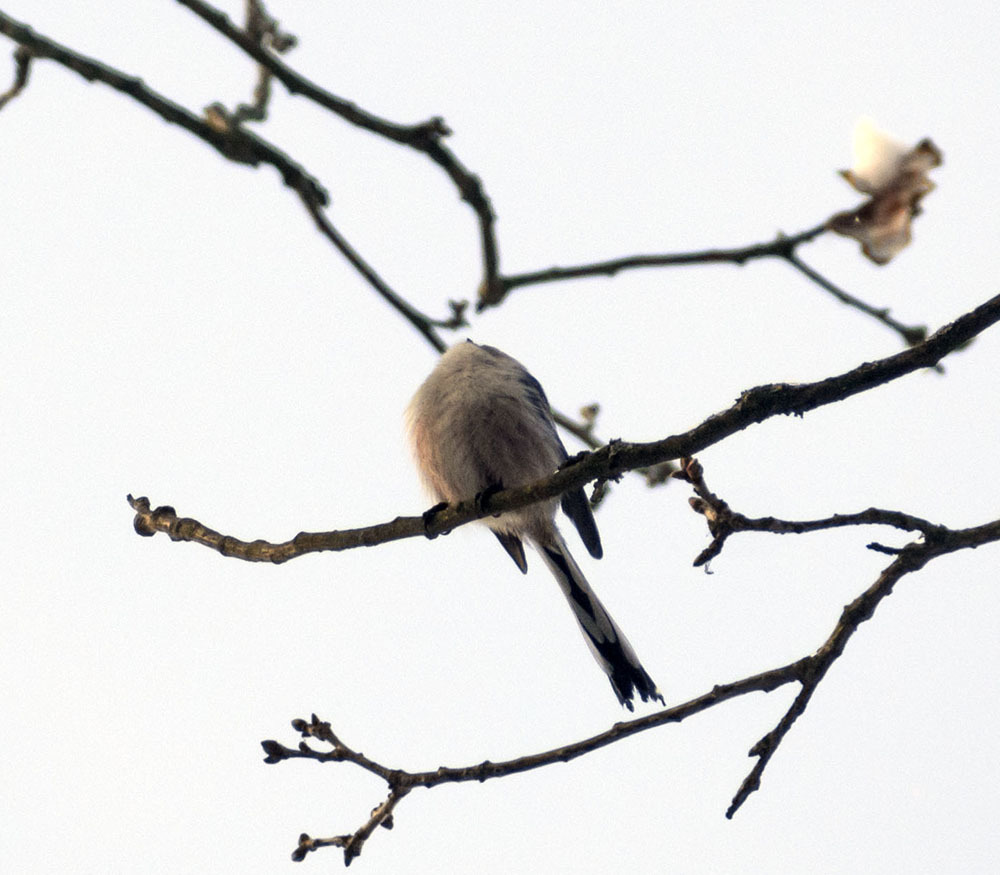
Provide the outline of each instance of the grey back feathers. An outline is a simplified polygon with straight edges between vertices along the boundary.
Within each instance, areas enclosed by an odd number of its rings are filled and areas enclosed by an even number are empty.
[[[550,475],[568,458],[550,413],[549,403],[540,384],[519,362],[497,349],[467,341],[449,349],[415,395],[407,411],[410,435],[417,464],[426,486],[437,499],[450,503],[475,497],[487,490],[521,487]],[[635,692],[644,700],[663,699],[626,639],[590,587],[554,523],[559,504],[576,527],[587,550],[597,559],[604,553],[590,506],[582,488],[565,493],[560,501],[554,499],[484,520],[521,571],[528,570],[523,541],[531,542],[561,586],[595,658],[607,674],[618,700],[631,710]]]

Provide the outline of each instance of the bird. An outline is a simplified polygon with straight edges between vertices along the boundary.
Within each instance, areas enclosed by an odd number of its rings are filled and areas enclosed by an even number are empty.
[[[558,434],[544,389],[524,366],[501,350],[467,340],[447,349],[408,405],[406,417],[413,456],[425,487],[442,504],[475,498],[480,501],[497,490],[521,487],[553,474],[569,456]],[[533,546],[558,583],[570,605],[589,648],[607,676],[619,703],[632,712],[634,697],[664,703],[663,696],[638,659],[634,649],[592,589],[554,522],[559,505],[572,521],[591,557],[602,558],[603,548],[593,513],[581,486],[561,496],[483,519],[522,573],[528,573],[524,542]]]

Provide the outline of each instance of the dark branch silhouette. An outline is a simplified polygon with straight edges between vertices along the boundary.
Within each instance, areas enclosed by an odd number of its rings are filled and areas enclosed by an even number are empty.
[[[10,88],[0,95],[0,109],[19,94],[26,87],[30,74],[30,69],[32,54],[25,46],[19,44],[13,55],[15,70],[14,80]]]
[[[913,344],[927,334],[924,326],[908,326],[890,317],[888,309],[875,307],[844,291],[804,263],[796,254],[797,248],[829,230],[828,222],[791,236],[780,234],[770,242],[733,248],[681,253],[627,256],[588,264],[501,276],[493,209],[479,178],[468,170],[442,141],[451,133],[440,116],[414,125],[402,125],[380,117],[320,87],[290,67],[274,53],[273,32],[260,25],[260,3],[249,3],[247,28],[239,28],[222,11],[201,0],[178,0],[244,52],[287,88],[290,94],[303,96],[354,125],[421,152],[445,170],[479,220],[484,275],[479,289],[478,312],[501,303],[512,290],[524,286],[599,275],[610,276],[631,269],[721,263],[741,265],[758,258],[782,257],[822,289],[899,333],[906,343]],[[212,104],[201,118],[145,86],[142,80],[91,59],[34,32],[31,28],[0,12],[0,31],[21,45],[15,53],[17,72],[14,85],[0,99],[0,107],[25,87],[31,56],[53,59],[91,81],[101,81],[138,101],[171,123],[181,125],[210,144],[227,159],[256,166],[264,162],[278,168],[286,184],[298,192],[322,231],[316,211],[328,205],[329,197],[318,181],[282,151],[241,127],[243,121],[261,120],[267,93],[258,93],[254,104],[229,112],[219,103]],[[465,325],[465,301],[448,302],[453,316],[437,321],[421,313],[380,280],[373,281],[373,271],[348,258],[370,284],[440,352],[445,345],[434,328],[454,329]],[[291,37],[283,35],[282,49],[294,44]],[[258,91],[266,90],[266,80],[258,80]]]
[[[462,767],[442,767],[430,772],[410,772],[382,764],[345,745],[333,731],[330,724],[313,715],[309,721],[298,719],[292,721],[292,727],[306,739],[311,738],[329,745],[330,751],[315,750],[305,740],[296,748],[289,748],[274,740],[261,741],[266,763],[273,764],[290,759],[303,758],[322,762],[349,762],[386,781],[389,787],[385,810],[380,806],[373,811],[372,817],[383,818],[391,814],[396,803],[414,787],[430,788],[448,783],[482,782],[572,760],[651,728],[676,723],[727,700],[753,692],[769,692],[800,678],[804,668],[800,662],[771,670],[727,684],[716,685],[712,690],[687,702],[635,719],[618,723],[597,735],[550,750],[502,762],[489,761]],[[374,823],[370,819],[353,834],[323,839],[302,835],[292,858],[301,859],[310,851],[326,846],[344,847],[345,862],[349,865],[352,858],[360,854],[363,843],[382,821]]]
[[[455,309],[453,315],[456,324],[445,321],[435,321],[415,308],[393,290],[389,286],[337,230],[329,220],[319,203],[313,197],[311,192],[305,188],[299,190],[300,198],[320,231],[379,294],[385,300],[411,323],[440,354],[448,347],[434,328],[439,327],[455,327],[464,323],[463,314],[464,308]]]
[[[706,565],[721,552],[728,537],[739,532],[764,532],[780,534],[792,533],[798,534],[848,526],[865,525],[884,525],[910,532],[917,532],[932,540],[947,530],[925,519],[896,511],[873,508],[851,514],[838,514],[822,519],[802,521],[790,521],[772,517],[750,518],[733,511],[726,502],[713,493],[705,482],[700,464],[695,459],[681,459],[679,470],[672,476],[692,485],[697,497],[690,499],[691,508],[704,516],[713,538],[712,543],[700,553],[694,562],[695,567]],[[876,543],[868,548],[892,554],[898,551]]]
[[[1000,520],[956,531],[904,513],[871,509],[858,514],[839,514],[822,521],[752,521],[740,514],[733,515],[752,524],[733,531],[763,531],[775,533],[804,533],[848,525],[882,524],[909,531],[920,531],[924,539],[894,550],[896,558],[860,596],[845,607],[833,631],[816,652],[793,663],[715,687],[692,700],[636,719],[618,723],[596,736],[504,762],[487,761],[462,767],[440,767],[433,771],[418,772],[387,766],[349,747],[335,733],[330,724],[313,715],[310,720],[295,719],[291,725],[305,739],[294,749],[271,739],[260,742],[270,765],[298,757],[323,763],[348,762],[386,781],[389,795],[354,833],[319,839],[303,833],[292,856],[301,861],[309,852],[328,846],[342,847],[346,865],[361,853],[364,844],[378,826],[391,827],[394,808],[414,787],[430,788],[449,783],[497,779],[576,758],[640,732],[684,720],[730,699],[753,692],[768,692],[792,682],[800,683],[799,692],[777,724],[750,749],[749,755],[757,760],[735,795],[725,815],[730,819],[760,785],[762,774],[795,721],[804,713],[815,690],[861,624],[872,617],[879,604],[905,575],[920,570],[932,559],[954,552],[1000,541]],[[700,464],[688,458],[679,476],[694,485],[700,501],[732,511],[705,486]],[[328,745],[330,750],[318,750],[307,743],[310,738]]]
[[[298,194],[318,227],[383,299],[412,324],[440,352],[447,346],[436,332],[434,327],[456,327],[464,323],[461,304],[452,304],[452,319],[434,321],[410,305],[389,287],[333,227],[323,212],[329,201],[329,195],[317,179],[280,149],[236,123],[236,114],[226,112],[217,103],[207,108],[203,119],[144,85],[142,80],[91,59],[36,33],[29,27],[0,12],[0,31],[20,43],[31,56],[52,59],[91,82],[101,82],[131,97],[167,121],[181,126],[211,145],[229,160],[254,166],[270,164],[278,170],[286,184]]]
[[[620,272],[634,269],[685,266],[718,263],[727,263],[741,266],[752,260],[771,257],[785,257],[803,243],[810,242],[828,230],[825,223],[793,236],[778,235],[770,242],[728,249],[714,249],[692,252],[667,254],[636,255],[568,267],[556,267],[525,273],[503,276],[500,281],[504,295],[521,287],[571,279],[598,276],[614,276]],[[500,302],[496,300],[480,301],[478,309],[484,309]]]
[[[138,77],[130,75],[92,59],[35,32],[29,27],[0,12],[0,32],[18,42],[33,58],[47,58],[78,74],[89,82],[100,82],[130,97],[154,112],[166,121],[184,128],[213,147],[228,160],[253,166],[268,163],[278,170],[286,184],[296,190],[307,189],[315,201],[325,206],[329,200],[328,194],[316,178],[281,150],[259,137],[239,127],[221,129],[150,88]]]
[[[442,118],[436,117],[414,125],[402,125],[380,117],[322,88],[291,68],[268,50],[248,32],[235,26],[223,12],[200,0],[178,0],[268,70],[286,87],[290,94],[303,96],[355,125],[392,141],[423,153],[444,170],[475,213],[479,221],[485,285],[494,285],[499,269],[499,256],[494,230],[495,218],[491,204],[479,178],[468,170],[443,141],[451,132]]]
[[[803,713],[818,685],[860,624],[872,616],[878,604],[891,593],[896,583],[905,575],[920,569],[932,559],[961,549],[969,549],[1000,540],[1000,520],[962,530],[954,530],[916,516],[896,511],[871,508],[857,513],[839,514],[820,520],[792,521],[768,517],[754,519],[733,511],[726,502],[710,490],[705,481],[702,467],[695,459],[684,459],[675,477],[689,483],[697,495],[690,502],[693,509],[704,516],[713,537],[713,543],[696,558],[694,565],[703,565],[719,554],[730,534],[751,531],[778,534],[800,534],[848,526],[882,525],[909,532],[918,532],[923,540],[900,547],[888,547],[877,542],[868,543],[867,548],[896,556],[895,561],[884,569],[873,584],[845,608],[833,632],[814,655],[801,661],[800,690],[792,704],[773,729],[756,743],[748,753],[758,760],[734,797],[725,815],[730,819],[753,792],[759,789],[761,776],[771,758],[797,718]]]
[[[146,536],[165,531],[173,540],[198,542],[223,554],[250,561],[284,562],[306,553],[343,550],[417,536],[434,537],[485,516],[523,507],[597,480],[614,480],[628,471],[691,456],[749,426],[777,415],[801,415],[815,408],[840,401],[923,368],[930,368],[1000,319],[1000,294],[942,328],[922,343],[881,360],[867,362],[847,372],[812,383],[763,385],[744,392],[734,405],[710,417],[686,433],[645,444],[614,441],[593,452],[581,454],[549,478],[524,488],[498,491],[482,501],[472,497],[442,509],[426,520],[423,516],[399,517],[389,522],[361,528],[315,533],[301,532],[288,542],[276,543],[259,540],[248,542],[219,533],[190,518],[179,518],[172,507],[150,508],[148,498],[128,498],[136,514],[134,524],[137,532]]]
[[[500,276],[490,296],[480,295],[477,311],[498,305],[510,291],[527,286],[597,276],[613,276],[621,272],[638,269],[659,268],[724,263],[742,266],[751,261],[775,257],[786,261],[814,283],[843,303],[870,316],[898,333],[909,346],[926,339],[926,326],[908,326],[891,317],[888,309],[875,307],[841,289],[802,260],[797,253],[802,245],[811,242],[830,229],[825,223],[791,236],[779,234],[769,242],[727,249],[712,249],[685,253],[638,255],[567,267],[553,267],[543,270],[511,275]]]
[[[840,288],[807,264],[799,257],[793,248],[781,254],[785,260],[804,275],[844,304],[854,308],[871,316],[899,334],[907,345],[914,345],[923,341],[927,334],[927,326],[908,326],[893,318],[887,308],[875,308]]]

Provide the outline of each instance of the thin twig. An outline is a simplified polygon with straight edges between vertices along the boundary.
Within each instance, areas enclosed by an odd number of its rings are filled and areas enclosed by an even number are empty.
[[[690,484],[698,497],[689,500],[693,509],[704,516],[713,539],[709,546],[700,553],[693,563],[696,567],[705,565],[719,555],[728,537],[734,533],[751,531],[778,534],[799,534],[856,525],[885,525],[909,532],[916,531],[928,538],[934,538],[946,531],[944,527],[919,517],[890,510],[871,508],[859,512],[833,515],[823,519],[795,521],[771,517],[751,518],[732,510],[729,504],[709,489],[705,481],[702,465],[694,458],[685,458],[680,461],[680,469],[672,476]]]
[[[741,266],[752,260],[773,257],[784,259],[810,280],[842,302],[874,318],[898,333],[907,345],[912,346],[924,340],[927,334],[926,326],[908,326],[891,317],[888,308],[876,308],[843,290],[798,257],[797,250],[802,244],[810,242],[829,229],[826,223],[792,236],[779,235],[770,242],[729,249],[715,249],[686,253],[638,255],[567,267],[554,267],[543,270],[499,277],[499,294],[487,299],[480,298],[476,311],[481,311],[500,302],[510,291],[523,286],[595,276],[612,276],[622,271],[643,268],[657,268],[716,263],[729,263]]]
[[[393,812],[396,806],[408,793],[409,789],[394,789],[390,791],[386,800],[374,809],[366,823],[352,834],[323,838],[314,838],[304,833],[300,835],[296,849],[292,853],[292,860],[298,862],[303,860],[308,853],[323,847],[333,846],[343,848],[345,866],[349,866],[354,858],[360,855],[366,841],[379,826],[391,829]]]
[[[570,279],[598,276],[612,276],[622,271],[643,268],[656,268],[715,263],[729,263],[741,266],[752,260],[770,257],[785,257],[799,246],[816,238],[828,230],[825,223],[791,236],[787,236],[779,233],[772,241],[735,248],[666,254],[635,255],[598,262],[566,267],[554,267],[532,272],[502,276],[498,279],[503,292],[499,298],[478,302],[477,311],[495,305],[508,293],[520,287]]]
[[[32,53],[26,46],[19,45],[13,54],[15,70],[14,79],[10,88],[0,95],[0,109],[19,94],[28,83]]]
[[[297,44],[297,39],[292,35],[278,29],[278,22],[266,12],[261,0],[245,0],[245,33],[256,43],[262,47],[280,53],[288,51]],[[223,105],[218,103],[212,105],[214,109],[229,116],[231,123],[238,125],[249,121],[261,122],[266,120],[271,91],[270,84],[273,75],[266,65],[258,64],[257,82],[254,88],[252,103],[240,103],[231,114],[227,113]]]
[[[448,346],[435,330],[434,326],[443,324],[434,321],[411,305],[394,291],[389,286],[346,240],[337,230],[325,215],[321,204],[314,200],[310,191],[306,187],[298,192],[303,203],[318,228],[375,290],[384,299],[416,328],[439,353],[443,353]]]
[[[781,256],[805,276],[845,304],[871,316],[898,333],[907,345],[912,346],[925,340],[927,335],[927,326],[908,326],[891,317],[889,308],[875,308],[845,291],[801,260],[792,249]]]
[[[0,31],[27,49],[34,57],[51,59],[91,82],[98,81],[130,97],[153,111],[166,121],[184,128],[209,144],[229,160],[254,166],[270,164],[278,170],[286,184],[297,191],[308,190],[312,200],[325,206],[329,199],[327,193],[314,176],[277,147],[238,126],[213,123],[212,117],[201,118],[145,85],[142,79],[108,66],[45,37],[0,11]]]
[[[617,722],[610,728],[589,738],[566,744],[550,750],[499,762],[486,761],[473,765],[457,767],[440,767],[432,771],[411,772],[383,765],[347,747],[329,730],[329,724],[318,721],[314,714],[311,722],[296,720],[291,725],[306,738],[315,738],[331,745],[332,751],[318,751],[303,742],[296,748],[288,748],[272,740],[262,742],[268,764],[286,759],[303,758],[326,762],[350,762],[384,779],[394,787],[433,787],[444,783],[479,782],[529,771],[560,762],[567,762],[648,729],[681,721],[725,701],[754,692],[770,692],[786,684],[800,679],[803,663],[799,661],[732,682],[715,686],[710,690],[686,702],[626,721]]]

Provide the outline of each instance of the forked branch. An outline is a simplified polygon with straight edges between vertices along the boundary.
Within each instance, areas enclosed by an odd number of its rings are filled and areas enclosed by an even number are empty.
[[[730,819],[760,785],[762,774],[795,721],[803,714],[816,689],[861,623],[871,618],[879,604],[905,575],[920,569],[937,556],[1000,541],[1000,520],[964,530],[954,530],[928,523],[911,515],[890,511],[876,511],[880,519],[868,519],[866,513],[836,515],[831,526],[820,526],[818,521],[784,522],[782,526],[740,529],[761,531],[806,533],[834,526],[878,523],[905,529],[915,528],[924,534],[924,540],[899,548],[893,562],[883,570],[873,584],[844,609],[832,633],[816,652],[795,662],[727,684],[722,684],[686,702],[635,719],[617,723],[600,734],[545,751],[502,762],[487,761],[458,767],[440,767],[432,771],[409,771],[375,761],[345,744],[328,723],[313,715],[309,721],[297,719],[291,725],[305,739],[296,747],[288,747],[274,740],[262,741],[266,762],[273,764],[292,759],[310,759],[320,763],[350,763],[387,782],[388,795],[355,832],[323,839],[302,834],[292,856],[295,861],[324,846],[343,847],[345,864],[349,865],[378,826],[392,827],[392,815],[399,802],[415,787],[431,788],[448,783],[492,780],[572,760],[644,731],[686,719],[729,700],[753,692],[769,692],[796,681],[800,686],[796,697],[775,726],[748,751],[756,762],[736,793],[725,815]],[[698,463],[686,459],[685,469],[693,474]],[[308,743],[310,739],[323,743],[328,749],[317,749]]]

